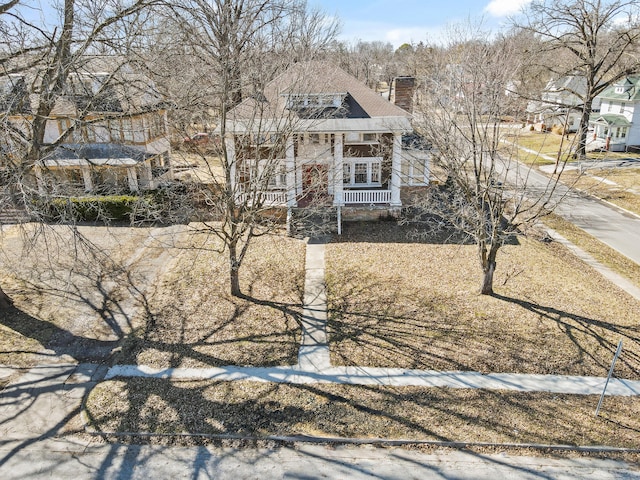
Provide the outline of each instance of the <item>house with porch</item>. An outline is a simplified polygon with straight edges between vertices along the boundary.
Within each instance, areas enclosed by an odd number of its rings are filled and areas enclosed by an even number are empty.
[[[593,129],[592,143],[599,143],[603,149],[614,151],[625,151],[632,147],[640,148],[640,75],[625,76],[603,91],[598,97],[601,102],[600,112],[590,117],[590,125]]]
[[[249,189],[259,188],[267,205],[290,208],[322,205],[336,207],[346,220],[350,213],[372,218],[397,214],[408,196],[429,185],[429,149],[413,132],[408,112],[390,102],[343,70],[327,62],[303,62],[296,64],[264,87],[258,94],[246,99],[228,113],[224,128],[217,128],[224,138],[228,161],[232,169],[231,180],[236,183],[240,197]]]
[[[172,179],[166,107],[150,79],[135,72],[126,65],[120,65],[113,71],[107,70],[110,61],[89,59],[84,67],[68,75],[64,92],[57,100],[46,122],[43,142],[46,152],[33,167],[39,191],[75,195],[87,192],[98,193],[132,192],[156,188],[161,184]],[[30,125],[38,104],[38,95],[27,90],[27,85],[33,84],[32,73],[9,75],[0,79],[1,105],[13,107],[4,109],[12,126],[27,139],[31,138]]]
[[[542,92],[540,100],[530,101],[527,106],[528,121],[538,125],[542,128],[561,127],[567,132],[576,132],[579,127],[582,114],[583,100],[587,84],[586,77],[577,74],[563,76],[549,81]],[[600,103],[596,100],[591,107],[597,111]]]

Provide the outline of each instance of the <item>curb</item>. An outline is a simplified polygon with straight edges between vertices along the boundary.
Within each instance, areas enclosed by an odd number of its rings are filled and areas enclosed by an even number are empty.
[[[521,443],[504,442],[506,443],[450,441],[407,439],[364,438],[344,437],[329,437],[298,435],[291,436],[281,435],[254,436],[250,435],[222,434],[177,433],[125,432],[103,432],[97,431],[91,427],[85,425],[85,433],[92,436],[103,437],[114,437],[118,438],[125,437],[146,439],[155,438],[175,438],[219,440],[236,440],[257,442],[262,441],[268,441],[279,442],[288,444],[293,443],[326,444],[395,446],[430,446],[459,449],[478,448],[504,448],[527,449],[546,451],[560,451],[588,453],[640,453],[640,448],[634,448],[603,446],[587,446],[555,444]]]

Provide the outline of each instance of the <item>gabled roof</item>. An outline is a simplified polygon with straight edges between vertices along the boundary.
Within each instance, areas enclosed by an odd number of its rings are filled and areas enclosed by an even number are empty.
[[[404,110],[388,101],[354,77],[338,67],[328,62],[313,61],[296,64],[267,84],[262,95],[247,99],[229,112],[229,118],[236,120],[249,119],[259,111],[262,117],[274,118],[291,115],[287,108],[287,95],[294,95],[307,94],[312,95],[329,94],[346,94],[343,114],[334,118],[358,119],[371,118],[397,117],[409,118],[410,114]]]
[[[631,75],[623,78],[616,82],[601,93],[599,97],[603,99],[610,100],[628,102],[633,102],[640,101],[640,75]]]
[[[618,114],[603,114],[591,118],[594,119],[590,119],[590,123],[605,125],[612,127],[627,127],[633,125],[629,121],[624,115]]]
[[[134,114],[166,108],[164,102],[151,79],[145,75],[137,73],[123,58],[108,56],[82,58],[82,65],[68,75],[64,91],[56,100],[52,114],[58,116],[74,116],[93,113]],[[40,73],[36,67],[22,73],[0,76],[0,111],[16,114],[29,114],[37,110],[39,98],[31,90],[38,87]]]

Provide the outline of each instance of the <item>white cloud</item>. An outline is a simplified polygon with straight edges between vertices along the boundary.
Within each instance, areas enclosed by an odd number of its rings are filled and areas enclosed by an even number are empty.
[[[502,17],[518,13],[522,7],[530,3],[533,0],[491,0],[489,4],[485,7],[484,11],[495,17]]]

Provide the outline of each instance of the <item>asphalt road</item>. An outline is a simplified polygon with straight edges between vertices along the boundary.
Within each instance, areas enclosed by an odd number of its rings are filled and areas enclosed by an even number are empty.
[[[566,219],[609,246],[639,264],[640,264],[640,217],[624,211],[580,192],[573,190],[562,184],[558,184],[552,198],[551,204],[555,204],[555,213]],[[527,191],[527,196],[534,198],[546,189],[549,184],[549,178],[539,172],[522,168],[519,173],[522,180],[526,175]],[[513,171],[511,171],[507,181],[513,181]]]

